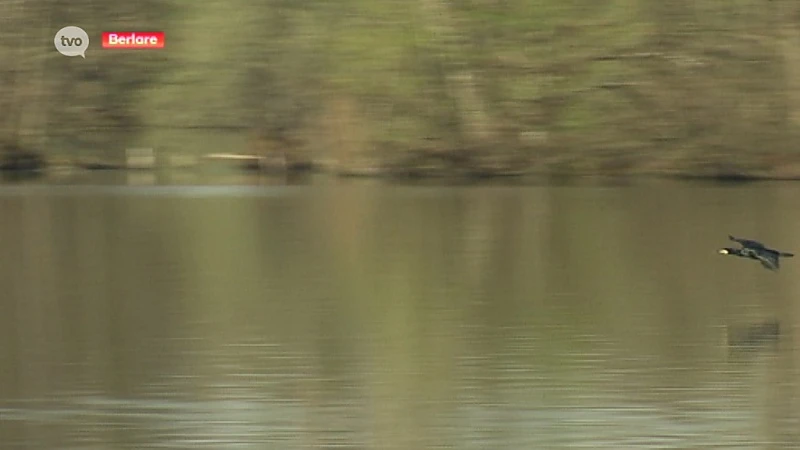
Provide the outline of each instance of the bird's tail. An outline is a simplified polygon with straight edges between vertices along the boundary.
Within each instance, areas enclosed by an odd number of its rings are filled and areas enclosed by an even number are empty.
[[[795,255],[792,253],[781,252],[780,255],[782,257],[792,257]]]

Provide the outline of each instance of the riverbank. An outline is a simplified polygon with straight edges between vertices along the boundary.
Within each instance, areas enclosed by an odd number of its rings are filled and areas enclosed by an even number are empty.
[[[497,179],[532,175],[580,177],[587,176],[650,177],[717,180],[722,181],[800,180],[800,158],[763,158],[760,164],[744,165],[732,158],[728,161],[642,161],[635,163],[622,164],[609,158],[584,159],[542,158],[530,163],[486,160],[481,162],[455,163],[442,157],[432,157],[381,164],[374,161],[351,161],[347,164],[331,159],[319,159],[291,165],[280,159],[264,157],[252,154],[218,153],[200,156],[174,155],[160,161],[154,158],[144,163],[140,160],[117,161],[98,159],[48,159],[30,151],[7,154],[0,161],[0,170],[6,173],[31,174],[59,171],[123,171],[196,170],[212,167],[220,167],[268,175],[308,173],[323,173],[346,178],[359,177],[414,179],[452,178],[471,179]]]

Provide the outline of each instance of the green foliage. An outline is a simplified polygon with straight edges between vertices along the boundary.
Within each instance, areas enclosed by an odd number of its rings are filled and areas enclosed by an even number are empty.
[[[422,138],[437,138],[432,150],[479,148],[489,158],[531,150],[521,136],[547,132],[550,145],[573,146],[572,150],[588,152],[587,141],[628,148],[633,141],[640,150],[659,149],[668,141],[702,159],[710,145],[740,151],[753,149],[759,140],[790,139],[788,118],[797,107],[785,94],[792,79],[784,37],[775,30],[791,26],[794,11],[788,3],[743,0],[719,2],[608,0],[477,1],[419,0],[415,2],[356,0],[338,2],[273,0],[259,3],[246,0],[196,2],[124,2],[117,0],[97,4],[84,0],[54,8],[45,27],[41,18],[52,2],[27,1],[22,22],[49,29],[63,23],[80,23],[93,36],[109,28],[164,29],[168,34],[165,52],[115,53],[92,48],[87,61],[62,57],[49,50],[45,59],[21,55],[16,73],[3,69],[3,80],[21,80],[29,94],[0,97],[3,107],[28,117],[27,122],[4,124],[19,134],[19,126],[46,128],[50,141],[79,148],[118,152],[125,142],[144,139],[164,143],[172,139],[160,126],[252,127],[271,140],[320,129],[331,104],[343,98],[356,101],[348,130],[368,130],[369,149],[391,141],[398,150],[414,148]],[[29,28],[14,26],[21,21],[6,20],[9,32],[0,49],[8,56]],[[36,115],[20,113],[34,94],[49,106]]]

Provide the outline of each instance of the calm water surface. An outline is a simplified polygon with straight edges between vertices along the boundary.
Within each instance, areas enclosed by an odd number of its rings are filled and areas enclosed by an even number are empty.
[[[780,249],[800,253],[800,184],[756,184],[741,186],[655,182],[621,185],[595,183],[468,187],[404,186],[318,179],[308,185],[253,185],[250,179],[233,179],[211,186],[96,183],[0,185],[0,443],[2,449],[268,449],[342,448],[347,449],[800,448],[800,275],[800,260],[786,260],[780,273],[771,273],[753,262],[716,254],[729,233],[760,239]]]

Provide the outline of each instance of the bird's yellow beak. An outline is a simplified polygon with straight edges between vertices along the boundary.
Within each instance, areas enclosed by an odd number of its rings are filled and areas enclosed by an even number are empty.
[[[723,254],[727,254],[729,253],[728,250],[724,249],[720,249],[718,252],[718,253]]]

